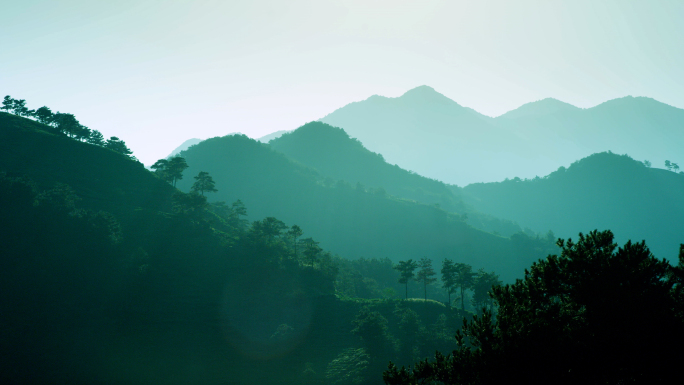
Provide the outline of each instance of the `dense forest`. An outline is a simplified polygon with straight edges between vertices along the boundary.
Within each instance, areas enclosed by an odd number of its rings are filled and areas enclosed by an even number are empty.
[[[684,246],[679,249],[679,265],[655,258],[644,243],[627,243],[619,249],[611,231],[593,231],[575,241],[558,239],[546,228],[522,232],[516,223],[480,213],[464,191],[390,165],[339,129],[316,121],[266,144],[239,135],[211,138],[145,169],[119,137],[104,141],[102,134],[81,125],[73,115],[26,109],[25,102],[7,97],[0,118],[0,242],[2,246],[0,338],[3,342],[0,379],[3,383],[142,384],[155,383],[380,384],[442,383],[485,384],[504,381],[526,383],[663,383],[676,376],[679,357],[666,348],[684,343],[682,283]],[[665,179],[677,184],[682,176],[665,170]],[[659,256],[677,260],[676,252]]]
[[[407,364],[436,350],[455,347],[452,337],[464,316],[471,317],[488,290],[485,281],[498,282],[494,273],[470,270],[470,282],[457,284],[447,269],[445,290],[441,280],[428,285],[413,278],[404,283],[390,258],[344,259],[325,250],[307,234],[308,228],[285,223],[273,217],[251,220],[250,206],[240,201],[207,203],[206,196],[225,187],[205,172],[192,177],[194,189],[186,194],[174,189],[169,167],[152,172],[127,155],[71,137],[23,117],[0,113],[1,192],[3,203],[0,218],[2,222],[3,267],[2,336],[9,358],[2,362],[2,382],[137,383],[186,383],[190,380],[216,384],[224,381],[282,383],[377,382],[389,359]],[[451,296],[456,306],[439,301]],[[465,292],[459,303],[456,291]]]

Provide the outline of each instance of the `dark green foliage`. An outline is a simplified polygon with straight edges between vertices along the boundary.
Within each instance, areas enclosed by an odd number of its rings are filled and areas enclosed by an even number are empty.
[[[527,260],[518,260],[514,255],[510,240],[476,230],[464,223],[460,215],[448,213],[437,207],[375,194],[353,188],[349,182],[337,181],[331,187],[324,177],[272,150],[269,146],[239,135],[203,140],[182,153],[189,166],[185,173],[196,176],[199,171],[208,171],[220,189],[208,199],[229,202],[241,199],[250,210],[250,216],[254,218],[273,216],[287,223],[296,223],[327,250],[347,258],[390,258],[395,262],[423,254],[435,260],[450,257],[488,271],[496,270],[504,280],[511,280],[522,272],[531,259],[537,259],[555,250],[556,245],[539,244],[539,250],[529,255]],[[190,191],[192,182],[184,179],[178,182],[178,189]]]
[[[50,108],[49,108],[45,106],[39,108],[35,111],[34,115],[36,119],[39,123],[47,125],[52,123],[54,115],[53,114]]]
[[[303,252],[305,261],[312,267],[316,261],[317,262],[322,251],[321,247],[319,246],[319,242],[314,241],[312,238],[307,238],[300,241],[303,247]]]
[[[417,281],[423,284],[424,292],[424,299],[427,300],[427,286],[437,281],[437,279],[433,277],[436,275],[432,266],[432,261],[424,256],[418,263],[419,270],[415,277],[416,281]]]
[[[492,287],[497,286],[502,284],[497,274],[492,273],[488,273],[481,269],[480,269],[475,277],[472,287],[473,295],[472,302],[475,309],[480,309],[486,306],[489,310],[493,310],[494,303],[490,294]]]
[[[340,353],[335,359],[328,364],[326,371],[326,379],[329,384],[338,385],[354,385],[364,383],[364,376],[368,366],[370,357],[364,348],[349,348]]]
[[[472,287],[474,283],[475,275],[472,270],[472,266],[464,263],[456,263],[454,266],[454,281],[456,286],[460,288],[461,298],[462,311],[465,311],[465,292]]]
[[[455,292],[458,286],[456,280],[456,266],[453,261],[448,259],[444,259],[442,268],[441,270],[443,286],[442,287],[446,289],[448,297],[448,306],[451,306],[451,294]]]
[[[288,235],[292,237],[292,243],[294,250],[294,258],[297,259],[297,238],[302,237],[303,233],[302,229],[297,225],[292,225],[292,226],[288,231]]]
[[[175,187],[177,181],[182,179],[184,170],[188,168],[187,162],[181,156],[176,156],[170,159],[160,159],[151,166],[151,169],[155,170],[155,174],[164,180],[170,183]]]
[[[12,110],[13,104],[13,99],[8,95],[6,95],[3,100],[2,105],[2,107],[0,107],[0,110],[4,110],[6,112],[10,112],[8,111]]]
[[[104,137],[98,130],[92,130],[89,136],[86,140],[89,144],[96,145],[102,147],[104,147],[106,144]]]
[[[395,348],[396,340],[389,332],[388,321],[380,312],[375,311],[368,307],[363,307],[353,322],[354,328],[351,333],[358,336],[362,341],[366,351],[370,358],[370,368],[376,368],[384,364],[381,358],[393,355]]]
[[[426,343],[427,335],[427,331],[421,322],[419,314],[413,310],[409,308],[398,306],[394,313],[399,317],[398,330],[399,328],[398,339],[400,342],[400,362],[413,362],[422,358],[421,349]]]
[[[13,99],[15,100],[11,100],[12,104],[10,109],[11,109],[14,114],[19,116],[26,117],[30,116],[29,111],[25,104],[26,104],[26,100],[22,99],[21,100],[17,99]]]
[[[86,127],[80,124],[73,114],[56,112],[49,121],[60,132],[72,138],[79,140],[83,140],[88,138],[90,134],[90,130]],[[119,141],[118,138],[112,137],[107,143],[108,148],[113,149],[119,153],[122,148],[118,143],[113,143]],[[110,141],[112,141],[111,148],[110,145]]]
[[[273,217],[267,217],[260,221],[254,221],[252,224],[252,229],[255,233],[259,234],[264,237],[269,241],[273,241],[273,238],[280,237],[282,233],[287,227],[285,223]]]
[[[495,321],[488,310],[464,325],[463,332],[457,332],[460,347],[447,357],[437,354],[434,361],[421,361],[412,370],[398,369],[392,364],[384,375],[386,384],[408,384],[433,381],[449,384],[477,384],[512,383],[543,384],[669,383],[679,376],[679,356],[669,348],[684,344],[683,304],[678,296],[682,283],[682,266],[673,267],[664,260],[655,259],[644,243],[626,243],[624,247],[617,248],[610,231],[594,231],[585,236],[581,234],[577,242],[559,240],[562,251],[560,256],[551,256],[534,264],[522,280],[510,285],[493,287],[492,296],[500,307]]]
[[[178,156],[171,158],[168,162],[165,178],[175,187],[177,182],[183,178],[183,174],[184,170],[188,168],[188,166],[184,158]]]
[[[124,141],[118,138],[113,136],[105,142],[105,148],[112,150],[123,155],[130,156],[132,152],[126,145]]]
[[[215,192],[219,191],[215,188],[215,184],[212,177],[206,172],[201,171],[198,175],[193,178],[197,181],[192,185],[192,190],[199,193],[203,196],[205,191],[208,192]]]
[[[0,217],[2,253],[0,338],[5,359],[0,364],[1,383],[105,383],[186,382],[219,383],[224,381],[275,383],[297,383],[301,370],[292,371],[299,360],[314,361],[317,373],[339,352],[326,349],[334,340],[326,326],[343,307],[333,296],[337,269],[335,261],[323,250],[313,267],[292,259],[293,251],[276,218],[259,222],[266,226],[238,227],[247,213],[244,204],[208,206],[201,194],[181,194],[143,167],[113,152],[46,131],[45,125],[0,112],[0,168],[13,177],[0,177]],[[349,326],[357,308],[348,311],[342,342],[349,348],[355,342]],[[168,361],[170,365],[150,370],[150,360]],[[329,314],[318,311],[319,302],[333,307]],[[263,230],[276,227],[282,231],[265,237]],[[284,323],[292,328],[288,333],[276,333]],[[274,371],[261,370],[264,358]],[[198,363],[208,368],[201,371],[193,369]],[[111,361],[112,353],[123,360]]]
[[[418,267],[418,263],[410,259],[406,261],[399,261],[399,264],[393,267],[400,272],[400,277],[398,282],[405,285],[405,298],[408,299],[408,283],[414,276],[414,270]]]
[[[179,191],[176,191],[173,196],[173,208],[174,212],[180,214],[193,218],[197,218],[203,214],[208,205],[207,202],[206,197],[196,193],[190,193],[186,194]]]

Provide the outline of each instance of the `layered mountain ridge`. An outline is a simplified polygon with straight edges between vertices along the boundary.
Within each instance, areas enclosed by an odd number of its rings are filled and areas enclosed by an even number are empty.
[[[462,186],[470,183],[498,181],[515,177],[530,178],[551,173],[559,167],[598,152],[609,151],[628,154],[636,159],[652,161],[657,166],[668,160],[675,160],[681,152],[677,143],[684,143],[684,111],[646,97],[626,97],[608,101],[591,108],[583,109],[549,98],[527,104],[493,119],[462,106],[427,86],[420,86],[396,98],[373,96],[363,101],[351,103],[323,117],[320,121],[342,128],[351,136],[361,141],[369,150],[382,154],[388,162],[437,180]]]

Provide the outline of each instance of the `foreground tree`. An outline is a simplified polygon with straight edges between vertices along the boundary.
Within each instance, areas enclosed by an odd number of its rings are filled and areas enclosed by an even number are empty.
[[[485,269],[480,269],[476,275],[472,286],[473,294],[472,302],[474,307],[478,308],[487,307],[491,310],[494,304],[490,295],[492,288],[501,284],[499,276],[493,273],[488,273],[483,270]]]
[[[168,181],[175,187],[178,180],[182,180],[184,170],[189,167],[186,162],[185,159],[179,156],[177,156],[170,159],[167,164],[167,168],[165,174]]]
[[[131,156],[132,152],[126,145],[124,141],[114,136],[107,140],[104,147],[114,151],[127,156]]]
[[[56,112],[50,119],[50,123],[57,128],[57,130],[72,138],[79,140],[86,139],[90,134],[90,130],[86,127],[80,124],[73,114]],[[114,139],[119,140],[115,137],[111,137]]]
[[[215,183],[211,177],[208,172],[200,171],[198,175],[193,178],[196,180],[191,187],[193,191],[200,193],[203,197],[204,192],[215,192],[219,191],[215,187]]]
[[[27,107],[26,106],[26,100],[22,99],[21,100],[17,99],[13,99],[15,100],[12,100],[12,104],[11,108],[14,114],[20,116],[25,116],[23,117],[29,116],[29,111]]]
[[[287,234],[293,239],[294,257],[296,261],[297,258],[297,238],[301,237],[303,235],[303,231],[299,226],[295,224],[290,228]]]
[[[400,261],[398,265],[393,268],[400,272],[400,277],[398,283],[406,285],[406,289],[405,298],[408,299],[408,283],[414,276],[414,270],[418,267],[418,263],[410,259],[407,261]]]
[[[416,276],[416,281],[423,283],[424,287],[424,299],[427,300],[427,285],[434,283],[438,279],[434,278],[436,274],[432,266],[432,261],[424,256],[418,263],[419,270]]]
[[[453,261],[445,259],[441,270],[443,287],[447,291],[448,297],[448,306],[451,307],[451,299],[450,295],[456,291],[457,284],[456,279],[456,267]]]
[[[319,242],[314,241],[312,238],[306,238],[301,241],[304,247],[303,252],[305,259],[312,268],[315,262],[317,262],[323,250],[319,245]]]
[[[472,288],[474,282],[475,274],[472,270],[472,266],[464,263],[456,263],[454,266],[454,278],[456,286],[460,288],[462,308],[462,311],[465,311],[465,291]]]
[[[159,159],[150,167],[159,178],[170,183],[171,183],[171,179],[169,177],[168,169],[169,165],[169,161],[166,159]]]
[[[434,361],[419,361],[413,369],[398,368],[392,364],[383,376],[386,384],[414,384],[418,383],[471,384],[519,383],[532,384],[605,384],[636,383],[640,384],[669,383],[681,377],[681,357],[671,350],[684,344],[683,298],[684,270],[684,244],[681,248],[678,266],[674,267],[664,260],[656,260],[644,243],[628,243],[618,249],[610,231],[593,232],[585,236],[581,234],[577,243],[557,241],[562,250],[560,256],[553,255],[534,264],[522,280],[510,285],[494,287],[491,297],[499,303],[499,311],[495,321],[490,310],[464,324],[463,330],[456,334],[458,349],[448,356],[437,353]]]
[[[92,130],[90,133],[89,137],[86,139],[87,143],[98,146],[103,147],[107,144],[106,143],[102,134],[102,133],[97,130]]]
[[[51,123],[54,116],[50,108],[49,108],[45,106],[38,108],[33,115],[37,120],[40,123],[45,124],[47,125]]]
[[[6,95],[3,100],[2,105],[2,107],[0,107],[0,110],[3,110],[7,112],[11,112],[9,111],[12,110],[14,102],[14,99],[9,96],[10,95]]]

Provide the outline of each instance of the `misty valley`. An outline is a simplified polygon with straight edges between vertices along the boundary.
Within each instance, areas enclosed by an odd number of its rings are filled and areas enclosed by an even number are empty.
[[[533,102],[493,119],[463,106],[423,85],[394,98],[375,96],[343,107],[291,131],[279,131],[257,140],[238,133],[206,139],[191,139],[151,165],[143,166],[125,140],[82,125],[75,115],[42,107],[30,110],[25,100],[6,95],[0,108],[0,289],[0,340],[2,344],[0,380],[3,384],[46,383],[83,384],[388,384],[648,384],[681,382],[681,346],[684,342],[684,174],[678,163],[684,161],[684,111],[648,98],[622,97],[585,110],[550,98]]]

